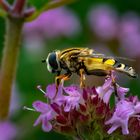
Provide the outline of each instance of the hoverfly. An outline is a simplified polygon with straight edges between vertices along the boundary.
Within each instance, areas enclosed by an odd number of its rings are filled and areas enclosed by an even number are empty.
[[[71,48],[60,51],[61,50],[54,51],[48,54],[48,56],[46,60],[42,60],[42,62],[46,62],[48,71],[52,73],[56,73],[57,75],[55,80],[56,82],[56,87],[58,87],[61,81],[64,80],[64,81],[69,79],[72,74],[73,73],[77,73],[80,77],[80,86],[83,87],[85,86],[85,75],[89,75],[104,76],[108,75],[112,70],[124,73],[133,78],[136,78],[137,76],[137,75],[134,69],[131,67],[116,60],[115,57],[107,57],[103,54],[99,54],[94,51],[93,49],[87,48]],[[65,74],[61,74],[62,70],[66,71],[65,72]]]

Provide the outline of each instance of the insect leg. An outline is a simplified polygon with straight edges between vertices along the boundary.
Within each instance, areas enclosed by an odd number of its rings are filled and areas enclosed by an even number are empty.
[[[57,92],[58,90],[58,88],[60,84],[63,77],[65,77],[65,75],[58,75],[60,76],[56,76],[55,80],[56,86]]]
[[[56,96],[58,91],[59,85],[61,84],[62,80],[65,81],[69,79],[71,75],[71,73],[65,73],[67,74],[59,75],[55,78],[56,88],[56,93],[54,97],[54,100]]]
[[[112,80],[112,83],[114,88],[115,96],[118,97],[117,89],[117,85],[115,81],[116,80]]]
[[[117,84],[115,80],[115,76],[114,78],[112,71],[110,71],[110,75],[112,79],[112,84],[114,88],[115,97],[116,97],[118,101],[119,99],[117,88]]]
[[[71,73],[68,73],[64,75],[66,76],[61,79],[65,81],[66,81],[67,79],[68,81],[71,75]]]
[[[71,74],[72,73],[65,73],[67,74],[59,75],[55,78],[56,87],[58,87],[63,79],[65,81],[68,80],[70,78]]]
[[[85,87],[85,78],[84,69],[80,69],[80,86],[81,88]]]
[[[66,76],[63,74],[64,75],[60,75],[56,76],[55,80],[56,88],[56,92],[54,98],[56,97],[58,90],[60,84],[62,79],[64,79],[62,78]]]

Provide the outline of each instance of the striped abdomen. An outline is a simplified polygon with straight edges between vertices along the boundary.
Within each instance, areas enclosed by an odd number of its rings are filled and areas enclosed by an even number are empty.
[[[137,75],[134,69],[131,67],[125,64],[119,62],[115,60],[115,62],[113,66],[117,71],[123,72],[127,74],[127,75],[133,77],[131,78],[136,78],[137,76]]]
[[[137,76],[137,75],[134,69],[133,68],[126,65],[122,63],[121,63],[114,59],[102,58],[88,58],[88,57],[84,59],[84,64],[86,68],[86,70],[88,74],[92,74],[100,76],[100,75],[104,75],[105,72],[107,74],[110,70],[114,70],[125,73],[126,74],[134,78],[138,77]]]

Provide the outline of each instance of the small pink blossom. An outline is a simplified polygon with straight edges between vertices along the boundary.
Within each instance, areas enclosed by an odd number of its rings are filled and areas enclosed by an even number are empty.
[[[60,85],[56,95],[56,84],[48,85],[45,93],[38,85],[38,89],[42,91],[47,99],[47,104],[40,101],[36,101],[32,104],[36,111],[40,113],[40,115],[34,124],[35,126],[42,122],[42,127],[44,131],[48,132],[52,130],[57,132],[75,136],[75,137],[79,137],[94,138],[94,135],[101,133],[103,138],[110,138],[115,136],[115,130],[118,130],[121,137],[125,135],[135,135],[135,137],[139,136],[140,130],[140,125],[139,121],[140,115],[140,102],[137,96],[126,97],[126,95],[129,90],[130,89],[119,86],[116,82],[116,89],[118,100],[114,104],[113,108],[110,107],[110,99],[111,95],[115,92],[114,81],[116,76],[115,77],[113,71],[105,80],[105,82],[102,86],[90,88],[91,87],[86,87],[83,89],[76,85],[72,85],[65,87]],[[133,128],[135,124],[135,130]]]
[[[39,101],[35,101],[33,104],[34,110],[40,113],[40,115],[33,126],[40,124],[38,123],[42,123],[42,129],[47,132],[52,130],[52,129],[58,132],[61,131],[67,133],[70,131],[75,131],[74,127],[76,127],[77,126],[79,122],[86,123],[86,121],[94,119],[94,114],[92,119],[88,116],[92,116],[92,112],[96,112],[96,116],[100,116],[102,120],[107,114],[108,116],[107,110],[108,112],[108,105],[107,105],[102,101],[101,100],[98,95],[95,88],[86,88],[82,90],[79,86],[73,85],[65,87],[59,86],[59,89],[57,94],[54,100],[54,97],[56,93],[56,88],[55,84],[51,84],[53,85],[48,85],[45,93],[41,88],[41,86],[38,86],[38,89],[42,91],[45,95],[45,98],[47,98],[48,103],[46,103]],[[104,117],[102,119],[101,115],[102,116]],[[73,121],[75,122],[73,125]],[[73,127],[71,126],[74,125]]]
[[[74,109],[74,108],[78,109],[79,105],[80,104],[84,104],[84,100],[81,95],[81,89],[77,86],[72,85],[68,87],[65,87],[64,90],[65,91],[67,95],[66,94],[64,101],[65,99],[66,105],[64,109],[64,111],[68,112],[71,110],[69,109]]]
[[[51,100],[50,101],[52,104],[54,102],[60,105],[64,102],[63,87],[60,85],[58,88],[57,94],[56,91],[56,85],[54,84],[50,84],[52,85],[48,85],[46,89],[45,97]]]
[[[100,98],[103,99],[104,103],[107,103],[108,104],[110,100],[110,98],[113,92],[115,92],[115,87],[113,85],[112,81],[112,77],[110,77],[106,79],[104,84],[102,85],[104,86],[98,87],[96,88],[97,92],[98,93]],[[124,95],[130,90],[128,88],[120,87],[120,86],[116,84],[117,92],[118,97],[121,99],[122,99],[126,96]]]
[[[118,21],[116,13],[112,8],[107,5],[98,5],[100,6],[93,7],[89,13],[88,20],[89,18],[89,23],[91,28],[95,33],[96,35],[102,39],[106,39],[105,40],[114,38],[116,36],[117,30],[117,23]]]
[[[120,23],[120,31],[118,35],[119,40],[123,50],[127,51],[127,52],[131,57],[136,56],[140,54],[140,49],[138,49],[139,47],[140,41],[139,37],[140,39],[140,20],[139,16],[134,13],[129,13],[125,14],[122,18],[122,21]]]
[[[40,112],[41,114],[38,118],[34,124],[34,126],[35,126],[42,122],[42,129],[47,132],[51,130],[52,128],[52,126],[50,122],[53,118],[55,115],[55,114],[51,107],[49,107],[51,106],[47,104],[40,101],[35,101],[33,104],[33,106],[37,112]]]
[[[135,104],[132,102],[124,100],[121,100],[117,103],[115,111],[113,115],[110,120],[106,121],[105,125],[106,124],[111,124],[112,126],[108,131],[109,135],[110,134],[116,130],[116,129],[120,127],[122,128],[122,132],[124,135],[129,134],[128,126],[128,122],[131,117],[135,117],[136,114],[140,113],[140,102],[139,102],[136,104]],[[140,117],[140,115],[136,116],[139,117]]]
[[[5,121],[7,122],[0,122],[0,139],[3,140],[11,140],[15,138],[17,134],[17,129],[12,123]]]
[[[53,38],[63,36],[69,37],[74,35],[80,32],[81,29],[80,24],[77,17],[74,13],[74,12],[64,7],[60,7],[62,8],[58,8],[51,10],[50,10],[41,14],[37,19],[29,23],[26,23],[24,27],[24,33],[26,38],[30,37],[32,38],[38,36],[38,38]]]

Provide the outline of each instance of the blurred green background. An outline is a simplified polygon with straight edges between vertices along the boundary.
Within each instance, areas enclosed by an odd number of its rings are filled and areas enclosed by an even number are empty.
[[[39,114],[34,112],[23,110],[23,106],[25,105],[29,107],[33,107],[32,106],[33,101],[38,100],[44,100],[43,94],[36,89],[37,85],[41,85],[44,90],[47,85],[54,82],[55,75],[51,74],[47,71],[46,65],[41,63],[42,59],[47,57],[47,54],[51,51],[56,49],[60,49],[77,46],[82,47],[92,47],[98,50],[97,44],[101,44],[102,47],[99,48],[99,50],[103,50],[102,53],[107,50],[111,55],[127,57],[132,57],[131,52],[128,54],[129,49],[121,50],[121,46],[116,38],[105,40],[96,35],[91,29],[88,18],[89,12],[96,7],[102,5],[106,5],[112,8],[116,12],[118,17],[118,21],[127,13],[131,12],[136,13],[140,19],[140,1],[134,0],[135,1],[127,0],[95,0],[90,0],[86,1],[80,0],[66,6],[64,7],[71,11],[75,14],[77,19],[80,24],[80,28],[78,33],[68,36],[62,35],[55,37],[46,37],[37,44],[40,46],[35,46],[31,43],[37,39],[32,37],[31,33],[28,40],[27,33],[23,31],[23,35],[20,54],[19,58],[16,78],[13,89],[13,94],[16,96],[12,98],[12,103],[13,109],[11,113],[11,121],[14,122],[18,129],[18,134],[16,138],[18,140],[30,140],[28,139],[37,140],[44,140],[48,139],[50,140],[57,139],[55,138],[65,140],[67,136],[63,136],[54,132],[46,133],[41,130],[41,126],[33,127],[33,124],[37,118]],[[140,79],[133,79],[126,77],[128,76],[123,76],[120,81],[122,86],[129,87],[132,94],[136,95],[140,95]],[[3,18],[0,18],[0,58],[1,60],[3,47],[5,28],[5,22]],[[137,72],[140,73],[140,68],[139,63],[140,57],[140,53],[132,56],[137,61],[133,62],[127,62],[132,65],[133,65]],[[30,0],[29,3],[34,5],[38,8],[42,6],[46,1],[40,0],[36,1]],[[134,51],[140,50],[140,46],[134,47]],[[41,36],[39,32],[37,36]],[[92,79],[89,80],[92,82]]]

